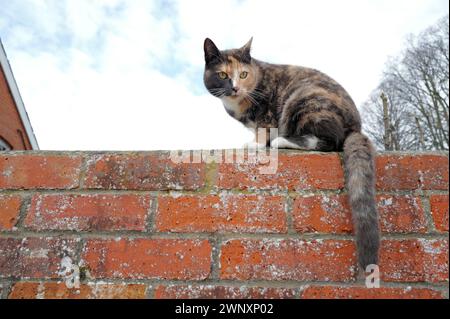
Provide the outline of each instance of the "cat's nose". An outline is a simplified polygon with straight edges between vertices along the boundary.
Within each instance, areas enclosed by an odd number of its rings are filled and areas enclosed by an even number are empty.
[[[236,94],[239,90],[239,87],[233,87],[232,89]]]

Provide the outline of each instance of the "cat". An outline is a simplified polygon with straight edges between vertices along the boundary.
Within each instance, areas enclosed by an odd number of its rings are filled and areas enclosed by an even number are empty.
[[[345,184],[349,194],[349,198],[355,229],[358,264],[364,271],[368,265],[377,265],[380,245],[380,235],[375,196],[375,172],[374,163],[375,151],[371,142],[361,131],[361,119],[353,100],[341,85],[328,76],[317,70],[300,66],[280,65],[263,62],[253,58],[250,53],[253,38],[239,49],[219,50],[211,39],[206,38],[204,42],[204,54],[205,60],[204,83],[209,93],[220,99],[229,115],[251,129],[264,129],[277,128],[279,133],[277,138],[271,138],[268,133],[265,140],[255,140],[249,146],[258,147],[286,148],[313,151],[338,152],[343,150],[344,162]]]

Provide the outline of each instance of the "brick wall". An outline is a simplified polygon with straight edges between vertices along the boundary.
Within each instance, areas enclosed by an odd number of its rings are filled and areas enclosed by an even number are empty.
[[[170,160],[168,152],[101,153],[79,152],[14,152],[0,154],[0,297],[5,298],[328,298],[448,298],[449,271],[448,266],[448,154],[384,154],[377,157],[377,195],[381,227],[383,233],[380,265],[381,288],[367,289],[363,278],[357,276],[355,249],[350,213],[343,184],[343,174],[340,154],[303,153],[294,151],[279,152],[277,175],[260,175],[257,164],[199,163],[193,164],[176,164]],[[68,288],[69,269],[79,271],[81,283],[78,288]]]

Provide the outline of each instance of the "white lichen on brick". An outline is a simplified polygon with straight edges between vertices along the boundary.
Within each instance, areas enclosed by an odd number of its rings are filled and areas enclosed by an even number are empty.
[[[8,166],[3,170],[2,174],[4,177],[9,178],[12,176],[13,171],[12,167]]]
[[[40,282],[37,288],[36,300],[37,299],[45,299],[45,284],[41,282]]]
[[[380,205],[384,207],[389,206],[391,206],[393,203],[393,198],[391,197],[387,198],[383,198],[381,202],[380,201]]]
[[[41,248],[40,249],[29,251],[29,257],[34,258],[48,258],[49,249]]]
[[[418,240],[421,244],[423,248],[425,253],[432,254],[438,254],[442,253],[442,248],[437,240],[432,240],[419,238]]]

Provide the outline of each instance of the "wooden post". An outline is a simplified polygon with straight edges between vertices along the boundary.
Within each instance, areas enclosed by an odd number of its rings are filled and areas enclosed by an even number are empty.
[[[384,146],[386,151],[391,151],[392,149],[392,145],[390,137],[391,137],[391,129],[389,115],[388,105],[388,101],[386,96],[383,91],[380,96],[382,101],[383,112],[384,130]]]
[[[423,130],[420,124],[419,120],[417,116],[415,116],[415,119],[416,123],[419,133],[419,135],[420,149],[423,150],[425,149],[424,136]]]

